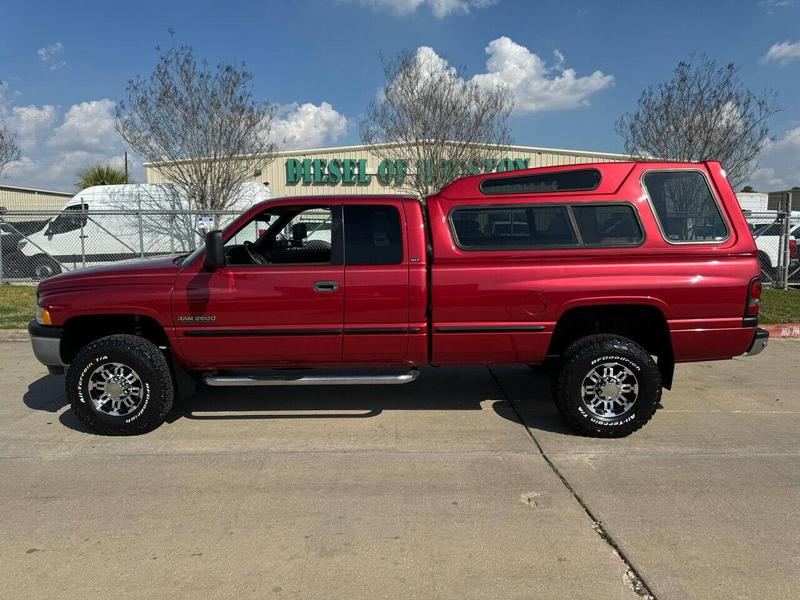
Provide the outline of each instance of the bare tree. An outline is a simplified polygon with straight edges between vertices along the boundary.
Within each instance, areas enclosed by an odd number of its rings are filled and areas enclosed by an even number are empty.
[[[252,177],[256,168],[271,160],[275,148],[269,136],[276,109],[273,105],[254,101],[249,87],[253,77],[242,65],[220,64],[212,71],[204,61],[197,62],[191,47],[181,46],[162,53],[152,74],[147,79],[139,78],[129,81],[127,88],[127,100],[117,104],[116,126],[123,139],[167,182],[171,182],[180,198],[189,200],[192,209],[209,210],[226,210],[235,200],[237,187]]]
[[[20,154],[19,148],[16,143],[14,135],[0,122],[0,173],[1,175],[5,166],[9,163],[18,159]]]
[[[380,98],[370,103],[360,127],[360,139],[381,159],[406,159],[403,163],[404,172],[398,173],[395,183],[399,188],[411,191],[423,198],[463,175],[494,170],[510,142],[508,120],[513,104],[509,90],[504,87],[484,87],[463,78],[462,69],[449,66],[436,56],[433,60],[419,53],[404,51],[391,60],[382,62],[386,81]]]
[[[693,58],[688,61],[681,61],[675,69],[672,79],[643,91],[634,112],[625,114],[616,122],[616,131],[624,139],[626,152],[644,159],[660,159],[684,161],[716,160],[722,163],[732,185],[736,187],[745,182],[755,169],[757,158],[768,138],[767,120],[781,109],[773,92],[765,91],[758,95],[743,87],[737,76],[738,69],[733,63],[722,67],[705,57]]]

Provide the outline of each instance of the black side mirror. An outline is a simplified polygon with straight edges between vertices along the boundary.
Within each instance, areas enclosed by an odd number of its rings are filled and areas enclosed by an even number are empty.
[[[293,241],[296,246],[301,246],[304,239],[308,238],[308,231],[306,223],[297,223],[292,226],[292,233]]]
[[[206,254],[205,253],[204,265],[207,269],[212,271],[221,268],[225,266],[225,259],[224,246],[221,229],[207,232],[205,240]]]

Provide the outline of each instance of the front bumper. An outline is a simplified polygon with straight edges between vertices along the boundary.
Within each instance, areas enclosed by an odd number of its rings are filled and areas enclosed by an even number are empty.
[[[769,332],[762,328],[756,328],[756,330],[753,341],[746,354],[748,356],[753,356],[758,354],[764,350],[767,346],[769,337]]]
[[[60,350],[62,331],[61,327],[46,326],[38,323],[34,320],[29,323],[28,328],[34,354],[39,361],[49,368],[62,368],[66,365],[62,360]]]

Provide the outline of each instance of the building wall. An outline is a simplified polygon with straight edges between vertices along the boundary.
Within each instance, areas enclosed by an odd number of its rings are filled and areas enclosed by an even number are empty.
[[[253,179],[262,183],[269,182],[271,192],[276,196],[316,195],[321,194],[354,194],[395,193],[399,191],[396,186],[382,184],[378,179],[378,170],[381,160],[364,146],[339,147],[279,152],[271,163],[260,166],[261,175],[254,175]],[[296,183],[287,182],[287,161],[296,160],[307,160],[321,159],[329,163],[332,159],[358,161],[365,161],[366,171],[370,177],[369,183],[319,183],[300,181]],[[619,154],[565,150],[518,146],[511,146],[508,152],[508,159],[527,159],[529,169],[534,167],[599,162],[614,162],[628,160],[627,156]],[[164,178],[150,165],[146,164],[148,183],[164,183]],[[398,148],[397,159],[404,158],[403,148]]]
[[[59,211],[69,198],[73,197],[74,194],[66,192],[58,192],[8,186],[0,186],[0,208],[4,208],[8,211]]]

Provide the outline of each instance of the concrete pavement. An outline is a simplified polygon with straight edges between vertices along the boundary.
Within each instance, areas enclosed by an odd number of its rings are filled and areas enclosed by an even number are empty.
[[[594,526],[582,502],[660,598],[782,597],[798,587],[798,426],[800,399],[789,377],[797,370],[799,342],[773,342],[767,352],[753,359],[679,367],[676,391],[665,395],[663,408],[642,432],[622,441],[579,438],[565,431],[548,398],[546,379],[524,368],[426,369],[418,381],[407,386],[201,390],[195,397],[178,405],[163,428],[136,438],[106,438],[86,433],[66,408],[62,377],[49,377],[22,342],[0,343],[0,597],[39,598],[67,597],[278,598],[638,598],[626,574],[628,567]]]

